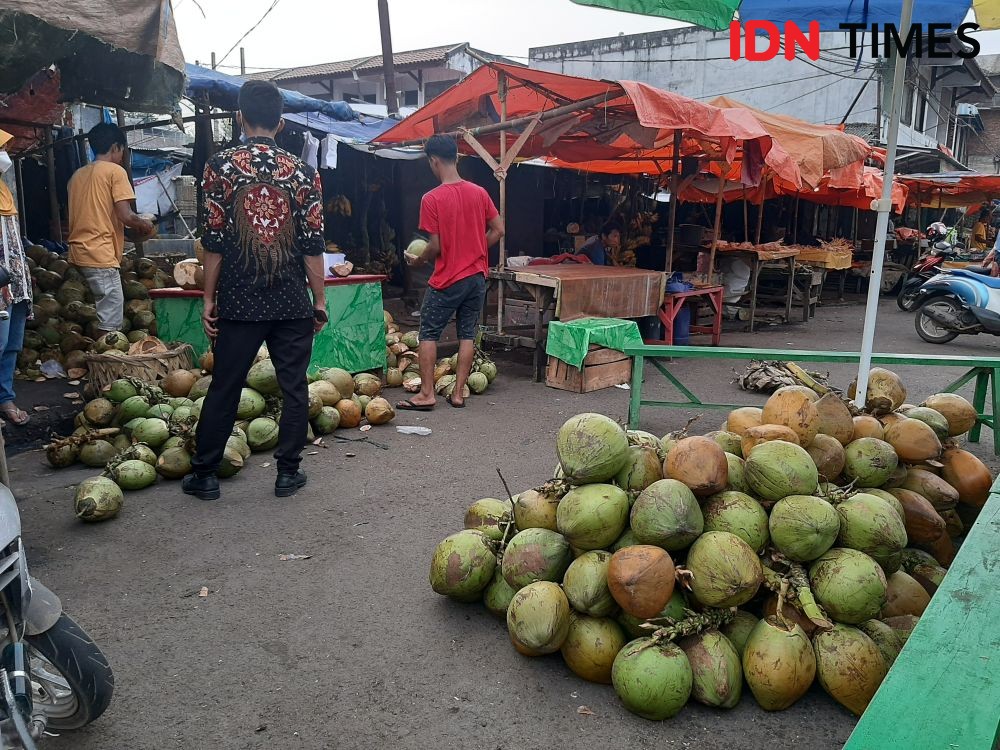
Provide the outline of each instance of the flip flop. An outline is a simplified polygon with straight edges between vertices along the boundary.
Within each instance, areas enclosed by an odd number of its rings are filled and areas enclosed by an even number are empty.
[[[465,408],[466,404],[464,400],[462,403],[456,403],[452,400],[451,396],[447,396],[446,400],[449,405],[454,408]]]
[[[400,410],[425,411],[431,411],[436,407],[433,405],[414,404],[411,400],[404,400],[396,404],[396,408]]]
[[[0,413],[6,416],[7,420],[12,424],[20,426],[30,422],[30,415],[26,412],[15,405],[11,402],[8,403],[0,406]]]

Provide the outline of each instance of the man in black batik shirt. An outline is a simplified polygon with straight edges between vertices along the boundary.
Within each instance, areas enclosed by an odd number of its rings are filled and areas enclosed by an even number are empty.
[[[276,146],[274,139],[283,126],[281,93],[271,82],[249,81],[240,89],[238,118],[247,143],[221,152],[208,161],[204,173],[205,217],[202,240],[205,252],[203,326],[214,345],[215,363],[211,385],[204,403],[197,429],[197,451],[192,461],[193,473],[184,478],[183,491],[207,501],[217,499],[221,494],[216,474],[235,421],[241,391],[248,372],[262,344],[267,345],[283,395],[279,442],[275,454],[278,474],[274,493],[279,497],[291,496],[306,483],[306,475],[299,467],[308,427],[308,397],[306,371],[311,357],[313,337],[327,322],[322,254],[324,250],[323,206],[320,181],[316,170]]]

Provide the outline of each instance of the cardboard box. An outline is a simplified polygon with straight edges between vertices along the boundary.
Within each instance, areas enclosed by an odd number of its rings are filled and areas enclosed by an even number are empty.
[[[592,345],[581,369],[574,367],[555,357],[548,356],[546,379],[546,386],[579,393],[586,393],[624,383],[630,382],[632,371],[632,359],[620,351]]]

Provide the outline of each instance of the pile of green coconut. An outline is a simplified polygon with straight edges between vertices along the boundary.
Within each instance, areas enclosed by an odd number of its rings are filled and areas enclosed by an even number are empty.
[[[416,393],[421,389],[421,379],[418,362],[419,337],[416,331],[402,332],[388,311],[384,311],[386,331],[386,382],[388,387],[403,387],[407,392]],[[464,397],[482,394],[487,390],[498,374],[497,366],[477,344],[472,370],[464,390]],[[445,397],[450,396],[455,387],[458,368],[458,354],[439,359],[436,363],[434,372],[435,392]]]
[[[567,667],[585,680],[611,684],[626,709],[653,721],[671,718],[691,700],[721,709],[737,706],[746,686],[763,710],[783,710],[794,704],[816,682],[841,705],[858,716],[864,711],[943,579],[964,531],[985,503],[993,478],[984,463],[960,446],[960,438],[976,424],[976,411],[962,396],[936,393],[919,406],[906,404],[906,391],[896,374],[875,369],[865,413],[856,413],[838,394],[793,385],[776,391],[762,408],[737,408],[718,431],[695,437],[682,431],[660,438],[642,431],[627,431],[607,417],[587,412],[567,420],[556,436],[557,467],[553,479],[506,500],[485,498],[468,508],[464,529],[440,542],[432,555],[430,582],[434,591],[462,602],[480,601],[506,624],[514,649],[531,658],[559,652]]]
[[[70,377],[82,377],[86,374],[85,351],[101,352],[124,350],[117,342],[124,341],[126,346],[156,333],[156,323],[148,290],[173,285],[172,280],[149,259],[134,260],[128,256],[122,259],[121,271],[125,301],[123,325],[114,345],[98,340],[97,314],[92,293],[79,270],[68,263],[64,256],[34,244],[26,249],[26,256],[33,287],[33,318],[27,321],[23,348],[18,357],[17,366],[22,378],[35,379],[41,376],[41,365],[48,361],[58,361]]]
[[[197,423],[211,382],[212,354],[202,357],[203,370],[176,370],[154,385],[132,377],[113,381],[99,397],[87,402],[75,419],[76,429],[71,436],[55,439],[45,448],[49,465],[60,469],[79,463],[103,471],[101,476],[86,480],[77,487],[74,504],[77,516],[85,521],[99,521],[115,517],[121,509],[124,491],[137,491],[153,485],[158,479],[177,480],[189,473],[196,446]],[[396,416],[392,404],[380,395],[382,386],[379,377],[370,373],[351,374],[340,368],[327,368],[310,376],[308,441],[343,428],[387,424]],[[224,479],[237,475],[253,452],[274,450],[278,442],[282,400],[276,371],[264,347],[249,372],[241,394],[233,433],[228,441],[218,473]]]

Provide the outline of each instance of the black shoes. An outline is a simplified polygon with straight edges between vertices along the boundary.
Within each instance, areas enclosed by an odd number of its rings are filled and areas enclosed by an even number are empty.
[[[307,481],[307,477],[304,471],[300,469],[293,473],[279,473],[275,482],[275,495],[280,498],[294,495],[298,490],[306,485]]]
[[[218,479],[215,475],[201,476],[194,474],[188,474],[182,481],[182,488],[185,493],[199,498],[204,501],[218,500],[221,494]]]

